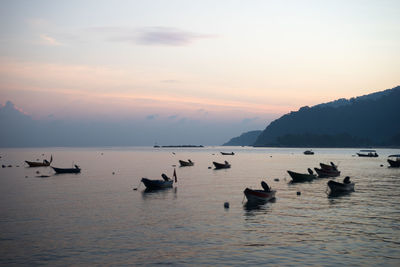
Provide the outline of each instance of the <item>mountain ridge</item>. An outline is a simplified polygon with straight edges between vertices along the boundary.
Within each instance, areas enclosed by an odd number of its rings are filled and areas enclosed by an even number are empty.
[[[311,107],[305,106],[296,111],[286,114],[270,123],[261,133],[253,145],[256,146],[306,146],[337,147],[362,146],[384,146],[399,145],[400,125],[400,86],[347,100],[337,100],[317,105]]]

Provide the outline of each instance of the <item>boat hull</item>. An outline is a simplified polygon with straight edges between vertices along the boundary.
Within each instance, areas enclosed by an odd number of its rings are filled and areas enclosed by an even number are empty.
[[[330,180],[327,184],[329,188],[332,193],[345,192],[350,192],[354,191],[354,185],[356,184],[352,183],[346,184],[337,182]]]
[[[340,171],[335,170],[331,169],[333,170],[328,170],[316,168],[313,169],[317,172],[319,178],[335,177],[340,176]]]
[[[249,202],[267,202],[272,199],[276,197],[275,196],[276,191],[274,190],[267,192],[263,190],[254,190],[247,188],[244,190],[244,194]]]
[[[397,167],[395,168],[400,167],[400,160],[393,160],[389,159],[387,160],[390,165],[390,167]]]
[[[223,155],[234,155],[234,152],[219,152]]]
[[[52,167],[54,171],[58,174],[67,173],[80,173],[81,171],[81,169],[79,168],[60,168]]]
[[[370,154],[356,153],[359,157],[378,157],[379,155],[375,153],[376,154]]]
[[[47,163],[43,162],[37,162],[25,161],[29,166],[30,167],[46,167],[50,166],[50,162]]]
[[[195,164],[193,162],[189,162],[181,160],[179,160],[180,166],[183,167],[192,166]]]
[[[287,172],[291,177],[293,182],[302,182],[311,181],[315,179],[316,177],[316,175],[312,174],[306,174],[298,173],[291,171],[288,170]]]
[[[141,181],[145,185],[147,189],[152,189],[150,190],[158,189],[169,188],[173,187],[173,180],[166,181],[164,180],[153,180],[146,178],[142,178]]]
[[[230,166],[232,165],[223,163],[214,162],[213,163],[215,167],[215,169],[224,169],[232,167]]]

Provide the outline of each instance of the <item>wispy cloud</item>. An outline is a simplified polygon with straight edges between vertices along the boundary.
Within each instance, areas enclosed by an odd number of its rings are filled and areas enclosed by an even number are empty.
[[[247,124],[255,121],[259,119],[259,117],[253,117],[251,118],[246,118],[242,120],[243,125],[244,124]]]
[[[204,34],[196,33],[176,28],[170,27],[145,27],[139,28],[117,27],[94,27],[89,29],[90,31],[102,34],[106,34],[109,41],[120,42],[126,42],[133,43],[141,45],[145,45],[178,46],[186,46],[191,44],[200,39],[210,38],[214,38],[216,35]]]
[[[43,44],[51,46],[58,46],[63,45],[54,38],[46,34],[42,34],[41,33],[40,38]]]
[[[209,38],[209,35],[199,34],[181,30],[176,28],[162,27],[147,27],[139,29],[138,34],[136,38],[136,42],[140,44],[147,45],[160,45],[177,46],[181,46],[188,45],[192,43],[196,40],[203,38]]]
[[[148,120],[154,120],[155,119],[160,115],[156,114],[153,114],[146,116],[147,121]]]

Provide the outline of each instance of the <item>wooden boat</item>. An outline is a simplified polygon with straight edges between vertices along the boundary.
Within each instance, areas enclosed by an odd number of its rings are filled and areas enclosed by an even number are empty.
[[[81,171],[82,170],[78,167],[80,166],[74,165],[74,168],[60,168],[52,167],[54,171],[58,174],[67,173],[80,173]]]
[[[354,183],[350,182],[350,178],[347,176],[343,181],[343,183],[340,183],[332,180],[328,181],[328,183],[327,184],[331,192],[332,193],[349,192],[354,191]]]
[[[255,190],[248,188],[247,187],[244,191],[244,194],[249,202],[267,202],[275,197],[276,190],[271,190],[265,182],[263,182],[261,183],[264,189],[265,190]]]
[[[290,176],[291,176],[292,180],[292,182],[300,182],[311,181],[317,178],[317,177],[309,167],[308,170],[308,174],[299,173],[295,172],[289,170],[287,171]]]
[[[361,150],[357,153],[356,154],[360,157],[377,157],[379,156],[375,150]]]
[[[193,163],[190,159],[187,161],[179,160],[180,165],[181,167],[192,166],[194,165],[194,161]]]
[[[307,150],[303,152],[305,155],[314,155],[314,152],[311,150]]]
[[[173,185],[173,180],[168,181],[162,180],[153,180],[146,178],[142,178],[141,181],[145,185],[147,189],[154,189],[171,188]]]
[[[340,171],[336,170],[328,170],[324,169],[314,168],[314,169],[318,175],[319,178],[334,177],[340,176]]]
[[[158,189],[170,188],[174,186],[173,185],[174,180],[173,180],[166,175],[164,174],[160,175],[162,176],[163,180],[159,179],[158,180],[154,180],[146,178],[142,178],[141,181],[146,187],[146,188],[151,190]],[[175,182],[176,180],[176,174],[174,169]]]
[[[321,169],[330,171],[331,170],[337,170],[337,165],[336,165],[332,162],[330,162],[330,165],[322,163],[320,163],[320,165]]]
[[[223,155],[235,155],[235,153],[233,152],[219,152]]]
[[[396,154],[398,155],[390,155],[387,160],[390,165],[390,167],[400,167],[400,154]]]
[[[52,155],[50,161],[47,161],[46,159],[41,162],[37,162],[25,161],[29,166],[30,167],[45,167],[50,166],[50,165],[53,160],[53,158]]]
[[[220,169],[229,168],[232,166],[226,161],[224,161],[224,163],[213,162],[213,163],[215,167],[215,169]]]

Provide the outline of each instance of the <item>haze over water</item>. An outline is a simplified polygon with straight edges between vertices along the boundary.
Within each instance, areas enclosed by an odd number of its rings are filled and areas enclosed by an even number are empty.
[[[306,149],[273,148],[211,147],[191,149],[164,149],[131,147],[127,148],[64,148],[2,149],[0,163],[14,167],[0,169],[0,265],[86,265],[91,264],[114,265],[170,264],[177,265],[233,265],[256,264],[281,266],[286,265],[358,266],[373,265],[398,266],[400,262],[400,190],[400,170],[387,167],[386,157],[399,151],[391,149],[378,149],[379,158],[359,158],[353,156],[359,149],[314,149],[316,155],[306,156],[301,153]],[[338,164],[342,175],[334,180],[340,181],[347,175],[355,182],[355,192],[335,198],[328,197],[326,184],[329,179],[318,179],[310,183],[292,184],[286,170],[301,172],[331,161]],[[195,161],[194,167],[176,168],[178,181],[174,188],[156,192],[146,193],[142,184],[137,191],[131,189],[138,187],[141,178],[159,179],[162,172],[172,176],[173,167],[181,159]],[[248,206],[243,199],[243,191],[246,187],[259,188],[262,179],[277,191],[275,201],[259,206]],[[51,168],[26,168],[23,160],[49,159],[51,154],[54,159],[52,167],[69,167],[73,162],[82,168],[82,174],[53,175]],[[232,165],[232,169],[222,170],[208,169],[214,161],[228,160]],[[235,156],[221,156],[219,151],[236,152]],[[230,209],[224,209],[224,202],[230,202]],[[37,175],[51,175],[45,179]]]

